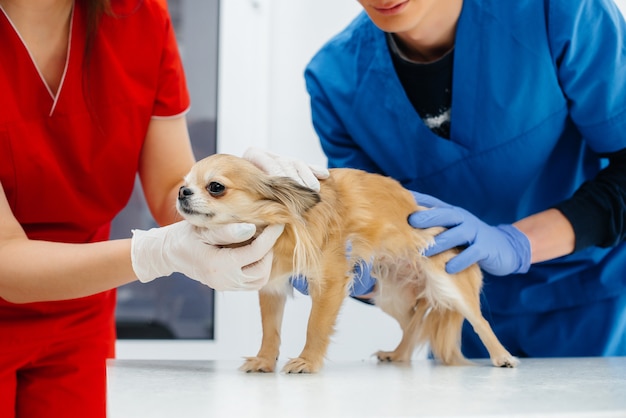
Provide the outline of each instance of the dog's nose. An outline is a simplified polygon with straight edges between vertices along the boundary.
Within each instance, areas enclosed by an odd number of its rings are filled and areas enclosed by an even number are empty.
[[[194,193],[191,189],[185,186],[181,186],[179,190],[178,197],[179,200],[183,200],[190,196],[192,196]]]

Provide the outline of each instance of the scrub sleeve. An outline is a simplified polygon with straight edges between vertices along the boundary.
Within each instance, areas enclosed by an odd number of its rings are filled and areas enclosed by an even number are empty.
[[[31,239],[73,243],[83,243],[108,240],[111,220],[124,208],[132,192],[142,146],[151,117],[178,117],[189,109],[189,97],[171,21],[163,0],[122,0],[114,3],[115,17],[103,16],[89,63],[84,58],[85,11],[77,1],[72,14],[69,53],[65,73],[56,97],[48,88],[11,21],[0,8],[0,60],[13,63],[0,69],[0,178],[13,213]],[[0,416],[4,418],[77,417],[106,417],[106,391],[105,360],[115,356],[115,290],[83,298],[56,302],[13,304],[0,298]]]

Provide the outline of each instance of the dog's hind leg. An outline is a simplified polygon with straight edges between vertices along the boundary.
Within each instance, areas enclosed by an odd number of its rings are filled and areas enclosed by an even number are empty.
[[[475,300],[470,301],[461,309],[463,314],[488,350],[493,365],[500,367],[515,367],[519,364],[519,360],[508,352],[502,345],[494,333],[489,323],[482,315],[479,304],[478,295]]]
[[[502,367],[514,367],[519,364],[519,360],[508,352],[502,345],[496,336],[487,320],[483,317],[480,306],[480,284],[482,280],[480,271],[477,266],[460,273],[456,279],[456,283],[460,291],[464,296],[461,303],[460,301],[453,302],[454,308],[465,317],[479,337],[488,351],[492,362],[495,366]]]
[[[427,302],[423,300],[419,300],[413,307],[407,307],[406,311],[403,315],[395,314],[393,310],[388,309],[384,306],[380,306],[382,310],[388,313],[398,321],[403,332],[401,341],[394,351],[379,351],[375,354],[380,362],[410,362],[412,356],[416,346],[420,343],[422,321],[428,308]]]
[[[260,290],[259,294],[261,313],[263,334],[261,347],[256,357],[248,357],[239,370],[247,372],[273,372],[275,369],[281,340],[280,333],[286,299],[285,293],[265,292]]]
[[[434,357],[439,359],[443,364],[450,365],[467,365],[472,364],[463,355],[460,348],[461,344],[461,332],[464,319],[462,314],[456,311],[441,307],[436,307],[429,312],[427,317],[424,321],[424,326],[422,331],[430,343],[430,347]]]

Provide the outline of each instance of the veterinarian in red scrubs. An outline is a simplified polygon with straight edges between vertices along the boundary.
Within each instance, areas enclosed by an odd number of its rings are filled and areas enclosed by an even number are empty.
[[[138,172],[151,213],[161,225],[176,222],[174,204],[181,181],[194,162],[184,116],[190,103],[172,26],[163,0],[112,0],[109,8],[108,0],[0,0],[0,195],[0,418],[82,417],[105,417],[105,358],[114,356],[114,287],[139,279],[145,282],[177,271],[219,290],[258,289],[268,280],[272,257],[271,248],[284,226],[269,227],[251,245],[231,250],[207,244],[246,241],[254,232],[254,225],[229,225],[202,237],[185,222],[135,233],[132,239],[108,241],[110,222],[128,201]]]
[[[312,120],[331,167],[351,167],[388,175],[415,192],[417,201],[434,209],[412,215],[408,222],[415,227],[443,226],[450,229],[439,235],[427,256],[458,246],[465,249],[446,266],[452,274],[477,261],[484,272],[483,313],[502,343],[516,356],[626,356],[626,76],[626,22],[613,0],[358,0],[365,10],[319,50],[306,69],[305,78],[311,100]],[[463,352],[469,357],[483,357],[487,354],[475,333],[466,326],[463,335]],[[360,283],[364,293],[373,285]]]

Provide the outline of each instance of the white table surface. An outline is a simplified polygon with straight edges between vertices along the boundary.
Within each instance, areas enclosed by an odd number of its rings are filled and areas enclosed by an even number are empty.
[[[608,358],[524,359],[517,369],[496,368],[481,359],[475,366],[448,367],[426,360],[419,360],[405,366],[372,361],[326,363],[321,372],[309,375],[287,375],[282,373],[248,374],[238,371],[239,361],[165,360],[110,360],[108,364],[108,418],[163,417],[189,418],[200,417],[374,417],[422,416],[441,417],[626,417],[626,357]]]

